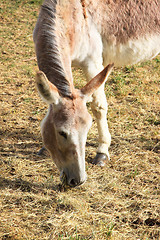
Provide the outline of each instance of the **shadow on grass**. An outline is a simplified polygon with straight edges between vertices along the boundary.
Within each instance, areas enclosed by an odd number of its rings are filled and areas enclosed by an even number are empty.
[[[31,193],[31,192],[35,194],[40,193],[38,192],[45,193],[46,191],[46,189],[57,191],[59,191],[60,185],[58,184],[44,184],[32,183],[28,181],[24,180],[20,178],[14,179],[15,180],[8,179],[1,177],[0,178],[0,189],[12,188],[10,189],[15,190],[19,190],[23,192],[27,192]]]
[[[22,128],[14,127],[16,128],[12,128],[12,131],[8,130],[0,130],[0,134],[1,138],[5,138],[14,139],[16,142],[16,140],[20,141],[21,139],[21,141],[30,140],[41,141],[41,137],[39,132],[38,136],[36,133],[33,132],[32,134],[27,128],[21,127]]]
[[[0,155],[3,157],[9,157],[15,156],[19,157],[21,156],[29,158],[33,158],[35,160],[39,160],[39,158],[37,155],[38,152],[41,148],[43,144],[42,145],[42,140],[40,134],[38,136],[36,133],[32,133],[25,128],[16,128],[11,131],[1,130],[0,131],[1,140],[0,149]],[[47,152],[44,154],[47,156],[49,156]]]

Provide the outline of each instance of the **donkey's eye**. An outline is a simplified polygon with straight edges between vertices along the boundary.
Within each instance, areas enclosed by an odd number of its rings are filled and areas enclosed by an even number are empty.
[[[65,132],[61,131],[60,130],[59,135],[60,135],[64,137],[66,140],[67,138],[67,134]]]

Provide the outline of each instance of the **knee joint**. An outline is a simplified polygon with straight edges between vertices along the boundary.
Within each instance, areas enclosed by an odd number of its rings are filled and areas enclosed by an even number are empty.
[[[92,106],[92,111],[94,115],[97,119],[100,119],[104,116],[106,116],[107,110],[107,108],[98,107]]]

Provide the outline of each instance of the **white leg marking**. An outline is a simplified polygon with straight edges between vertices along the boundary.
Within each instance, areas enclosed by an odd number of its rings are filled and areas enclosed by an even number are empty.
[[[96,119],[98,129],[99,139],[99,144],[97,152],[100,153],[105,153],[108,157],[109,159],[108,147],[110,146],[111,140],[111,136],[109,132],[108,127],[106,116],[107,112],[107,103],[105,94],[104,89],[104,83],[93,95],[91,107],[94,115]],[[83,51],[84,56],[84,60],[81,63],[82,68],[84,71],[88,80],[90,80],[98,74],[104,68],[102,62],[103,64],[103,58],[102,54],[103,50],[102,40],[100,35],[92,22],[91,21],[90,28],[90,33],[91,37],[89,38],[88,47],[87,45],[88,52],[86,52],[86,56]]]
[[[93,95],[93,99],[91,107],[92,109],[92,111],[96,119],[98,129],[99,139],[99,145],[97,151],[97,153],[105,153],[108,157],[110,160],[108,149],[110,145],[111,141],[111,136],[109,132],[108,125],[106,117],[107,113],[107,103],[105,94],[104,89],[104,83]]]
[[[98,90],[96,90],[92,97],[92,100],[91,107],[94,117],[95,117],[98,129],[99,141],[99,145],[97,151],[97,153],[105,153],[108,157],[108,159],[110,159],[108,149],[110,145],[111,141],[111,136],[109,132],[106,116],[107,114],[107,102],[104,90],[104,84],[100,86]],[[87,68],[88,69],[84,69],[85,74],[86,72],[87,79],[89,79],[89,80],[99,73],[103,68],[103,64],[97,64],[103,60],[99,58],[99,60],[101,61],[92,62],[94,61],[88,61]]]

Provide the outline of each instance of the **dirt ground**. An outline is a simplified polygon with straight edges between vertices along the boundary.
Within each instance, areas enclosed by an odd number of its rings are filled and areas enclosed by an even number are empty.
[[[156,240],[160,239],[160,112],[160,55],[150,61],[133,66],[129,66],[119,69],[114,69],[106,84],[106,95],[109,107],[108,112],[108,119],[112,140],[110,151],[111,160],[103,168],[91,165],[91,160],[95,155],[98,144],[95,120],[88,136],[86,151],[86,167],[88,178],[85,184],[73,189],[62,189],[60,185],[59,173],[49,155],[38,156],[37,152],[42,146],[40,131],[40,123],[45,115],[47,107],[39,97],[35,85],[35,74],[38,69],[35,56],[32,34],[37,17],[41,1],[37,0],[33,1],[29,0],[20,1],[2,0],[0,6],[0,111],[1,115],[0,124],[0,239],[5,240],[67,239],[82,240],[90,239],[95,240],[111,239],[120,240]],[[76,87],[82,87],[86,82],[80,69],[73,69]]]

